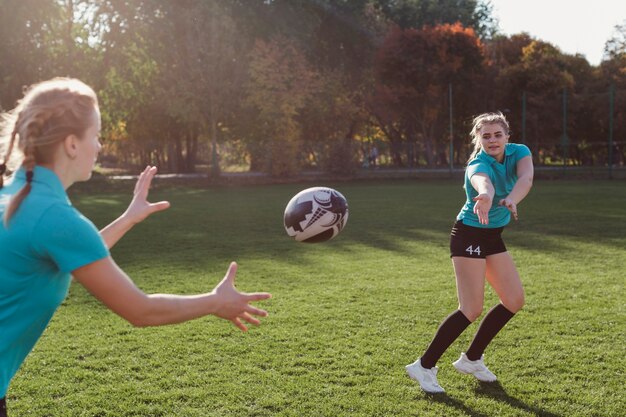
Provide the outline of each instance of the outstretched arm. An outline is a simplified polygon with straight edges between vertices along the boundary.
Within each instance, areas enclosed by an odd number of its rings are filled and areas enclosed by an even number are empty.
[[[478,217],[480,223],[486,225],[489,223],[488,214],[491,208],[494,196],[495,196],[495,190],[491,181],[487,175],[483,173],[476,173],[469,179],[474,189],[479,193],[474,199],[475,203],[473,211]]]
[[[499,201],[499,205],[507,207],[513,216],[515,220],[518,220],[517,206],[527,195],[532,187],[534,172],[534,168],[531,156],[527,156],[517,161],[517,174],[518,178],[512,190],[506,198]]]
[[[150,214],[167,209],[170,205],[168,201],[163,201],[155,203],[151,203],[147,201],[148,194],[151,182],[157,172],[157,168],[152,166],[147,166],[140,175],[135,186],[133,198],[126,211],[119,217],[110,224],[101,230],[100,233],[108,248],[112,248],[133,226],[147,218]]]
[[[142,327],[179,323],[208,315],[213,315],[230,321],[243,331],[248,331],[242,320],[259,326],[260,321],[252,315],[265,317],[268,313],[249,304],[251,302],[271,298],[269,293],[241,293],[234,286],[237,267],[236,263],[232,261],[224,278],[211,292],[197,295],[144,294],[116,264],[110,256],[77,269],[71,273],[75,279],[111,310],[135,326]]]

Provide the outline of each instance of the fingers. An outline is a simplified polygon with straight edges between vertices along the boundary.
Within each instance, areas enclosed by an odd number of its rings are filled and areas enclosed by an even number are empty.
[[[135,195],[140,193],[146,196],[150,187],[152,180],[156,174],[158,170],[155,166],[147,166],[144,170],[140,175],[138,180],[135,186],[134,193]]]
[[[262,292],[257,293],[250,293],[244,294],[247,302],[250,302],[263,300],[271,298],[273,296],[269,293],[264,292]]]
[[[145,177],[145,189],[147,190],[150,188],[151,182],[158,170],[156,166],[151,166],[147,171]]]
[[[503,199],[499,201],[499,205],[504,206],[510,211],[516,221],[518,220],[518,216],[516,204],[513,202],[506,199]]]
[[[145,177],[150,168],[149,164],[140,174],[136,183],[135,184],[134,192],[132,193],[136,194],[142,187],[142,185],[145,181]]]
[[[255,307],[250,305],[247,305],[244,312],[256,315],[262,317],[267,317],[268,314],[267,311]]]
[[[480,194],[473,198],[475,202],[473,210],[475,215],[476,214],[478,218],[480,223],[486,225],[488,224],[488,214],[490,207],[484,208],[482,207],[486,205],[490,206],[490,197],[484,194]]]
[[[159,212],[157,211],[162,211],[169,208],[170,207],[170,203],[167,201],[163,201],[159,202],[150,204],[151,212],[152,213]]]
[[[474,212],[477,216],[481,224],[488,224],[488,211],[483,210],[477,203],[474,207]]]
[[[231,262],[228,269],[224,279],[224,281],[227,281],[234,285],[237,270],[238,266],[236,262]]]
[[[488,213],[484,212],[479,210],[478,215],[480,223],[486,225],[488,224]]]
[[[247,328],[239,319],[240,318],[236,318],[231,320],[235,326],[239,327],[238,328],[244,332],[247,332],[248,329]]]
[[[253,324],[257,326],[261,324],[260,320],[252,316],[246,312],[244,312],[238,317],[241,319],[242,319],[251,324]]]

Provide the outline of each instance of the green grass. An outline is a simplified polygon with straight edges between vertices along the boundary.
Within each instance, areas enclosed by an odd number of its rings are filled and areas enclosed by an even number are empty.
[[[9,388],[8,403],[11,416],[569,416],[621,416],[626,408],[624,388],[626,363],[624,294],[626,255],[626,182],[537,182],[530,196],[520,206],[520,221],[505,230],[505,240],[521,273],[528,303],[486,350],[487,364],[500,377],[497,384],[483,384],[454,370],[450,364],[466,348],[478,325],[474,323],[446,352],[439,363],[439,380],[448,392],[441,396],[427,396],[406,375],[403,367],[422,353],[442,319],[457,307],[454,279],[448,251],[448,232],[464,199],[460,181],[400,181],[325,184],[336,187],[348,198],[351,212],[346,229],[333,241],[312,246],[291,241],[282,228],[282,213],[289,198],[309,184],[199,189],[159,187],[151,200],[168,198],[173,208],[140,224],[113,249],[114,258],[145,292],[195,293],[209,291],[223,275],[231,259],[239,262],[238,287],[244,291],[271,291],[274,299],[258,304],[271,312],[260,327],[243,334],[229,323],[210,317],[175,326],[136,329],[104,308],[78,284],[72,284],[70,294]],[[80,210],[102,227],[125,209],[132,187],[127,192],[78,193],[73,199]],[[493,293],[487,290],[485,310],[498,301]]]

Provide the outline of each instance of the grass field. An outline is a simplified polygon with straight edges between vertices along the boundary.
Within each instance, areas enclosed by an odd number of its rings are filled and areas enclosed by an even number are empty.
[[[504,236],[525,284],[527,304],[486,350],[486,362],[500,379],[496,384],[483,384],[454,370],[451,364],[465,350],[479,323],[472,324],[439,361],[439,381],[448,393],[438,396],[425,395],[405,373],[404,367],[422,353],[442,319],[457,307],[454,279],[448,253],[448,232],[464,199],[460,181],[410,181],[323,184],[338,188],[349,200],[350,216],[346,229],[333,241],[316,245],[299,244],[286,237],[281,216],[289,198],[308,184],[200,189],[159,186],[150,199],[170,199],[173,207],[138,226],[113,248],[113,257],[145,292],[193,293],[210,291],[223,275],[231,259],[239,262],[238,286],[241,291],[272,291],[273,299],[257,304],[271,312],[260,327],[243,334],[229,323],[209,316],[183,325],[136,329],[105,309],[79,285],[73,283],[70,294],[9,388],[8,400],[10,416],[569,416],[623,416],[626,409],[626,317],[625,313],[626,221],[626,182],[537,182],[529,197],[520,205],[520,221],[508,227]],[[81,193],[72,197],[77,207],[101,227],[123,211],[130,198],[131,184],[127,192]],[[498,301],[491,290],[486,291],[485,311]]]

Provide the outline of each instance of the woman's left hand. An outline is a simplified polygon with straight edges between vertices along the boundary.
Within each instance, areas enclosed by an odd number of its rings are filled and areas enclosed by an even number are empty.
[[[516,221],[518,220],[518,216],[516,203],[510,199],[508,198],[504,198],[506,199],[502,199],[499,201],[499,205],[502,206],[506,207],[511,213]]]
[[[157,172],[157,168],[153,166],[147,166],[140,175],[135,186],[133,198],[123,216],[134,225],[142,221],[150,215],[156,212],[164,210],[170,207],[170,203],[167,201],[162,201],[155,203],[151,203],[147,201],[149,189],[152,181]]]

